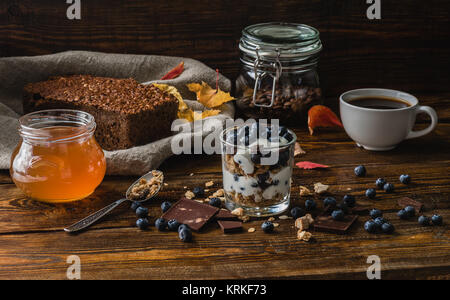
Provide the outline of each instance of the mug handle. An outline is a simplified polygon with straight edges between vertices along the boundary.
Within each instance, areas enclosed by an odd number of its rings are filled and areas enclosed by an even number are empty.
[[[406,139],[411,139],[420,137],[428,134],[435,129],[438,123],[438,117],[436,111],[432,108],[428,106],[419,106],[415,111],[415,115],[417,115],[421,113],[425,113],[429,115],[431,118],[431,125],[425,129],[419,131],[415,131],[411,130]]]

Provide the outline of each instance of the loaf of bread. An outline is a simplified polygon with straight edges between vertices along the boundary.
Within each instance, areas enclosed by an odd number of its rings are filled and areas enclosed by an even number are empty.
[[[152,85],[143,85],[132,79],[117,79],[91,76],[87,75],[76,75],[74,76],[66,76],[52,77],[47,81],[29,84],[25,86],[23,107],[25,113],[48,109],[74,109],[88,112],[94,116],[97,124],[95,136],[102,148],[106,150],[115,150],[128,148],[149,143],[171,135],[171,124],[177,118],[178,100],[173,96],[164,92]]]

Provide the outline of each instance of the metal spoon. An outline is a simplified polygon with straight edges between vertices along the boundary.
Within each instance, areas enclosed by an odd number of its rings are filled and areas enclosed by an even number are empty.
[[[118,200],[103,208],[91,215],[64,229],[65,232],[72,233],[79,231],[86,228],[90,226],[103,217],[109,213],[114,209],[121,204],[126,201],[136,201],[130,199],[130,194],[133,187],[138,184],[141,179],[145,179],[149,182],[154,176],[153,174],[154,170],[141,177],[137,180],[127,189],[126,194],[126,198]],[[164,176],[161,171],[155,171],[160,173],[161,175],[161,182],[158,188],[154,194],[148,195],[145,199],[137,201],[136,202],[142,203],[147,201],[151,199],[157,195],[160,190],[164,180]]]

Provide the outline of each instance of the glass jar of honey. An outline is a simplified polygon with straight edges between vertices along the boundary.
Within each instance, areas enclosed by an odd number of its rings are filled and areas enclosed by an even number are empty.
[[[13,181],[28,197],[40,201],[52,203],[69,202],[82,199],[90,195],[103,180],[106,170],[106,163],[103,151],[94,138],[96,124],[93,116],[85,112],[73,110],[46,110],[27,114],[19,119],[19,133],[22,139],[14,151],[11,160],[10,173]]]

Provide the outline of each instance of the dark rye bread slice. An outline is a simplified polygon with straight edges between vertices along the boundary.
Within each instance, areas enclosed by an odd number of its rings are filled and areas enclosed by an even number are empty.
[[[133,79],[117,79],[91,76],[87,75],[66,76],[52,77],[47,81],[29,84],[25,86],[23,107],[25,113],[48,109],[74,109],[88,112],[94,116],[97,124],[95,136],[102,149],[111,150],[125,149],[155,141],[170,135],[172,122],[177,118],[178,100],[173,96],[163,92],[153,85],[144,86]]]

